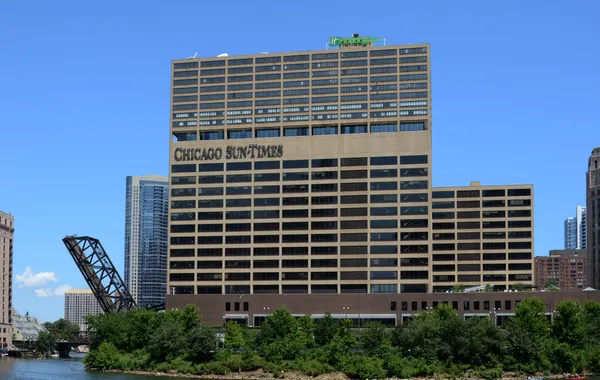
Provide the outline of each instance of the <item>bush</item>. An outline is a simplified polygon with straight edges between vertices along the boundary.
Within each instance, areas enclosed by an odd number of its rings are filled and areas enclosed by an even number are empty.
[[[386,378],[386,372],[384,368],[382,359],[364,356],[354,355],[341,365],[343,365],[342,369],[345,374],[353,379],[381,379]]]
[[[502,379],[503,375],[503,371],[502,368],[482,368],[476,371],[477,376],[486,380]]]
[[[307,360],[298,360],[295,364],[295,368],[299,371],[309,376],[317,376],[328,373],[333,372],[334,368],[320,360],[314,359]]]
[[[104,342],[99,345],[98,349],[92,351],[85,357],[84,362],[86,368],[91,369],[105,370],[114,369],[122,369],[121,360],[121,355],[117,349],[112,343]]]

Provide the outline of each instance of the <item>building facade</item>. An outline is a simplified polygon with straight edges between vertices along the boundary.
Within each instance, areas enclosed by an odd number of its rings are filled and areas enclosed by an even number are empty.
[[[125,282],[137,304],[143,307],[164,304],[167,291],[167,281],[168,223],[168,178],[163,176],[149,175],[145,176],[128,176],[126,182],[126,215],[125,238]]]
[[[472,245],[470,261],[464,262],[456,238],[448,242],[456,249],[438,253],[454,257],[435,278],[432,245],[431,131],[430,45],[378,46],[360,43],[334,50],[177,60],[172,65],[169,234],[169,293],[166,307],[171,308],[190,302],[200,306],[208,323],[222,322],[223,315],[247,315],[249,311],[278,302],[294,309],[310,308],[306,302],[335,299],[335,305],[360,299],[367,305],[402,294],[423,293],[446,289],[461,280],[479,285],[484,282],[482,256],[475,258],[476,248]],[[495,257],[490,264],[505,265],[490,272],[490,283],[501,289],[517,283],[532,284],[532,238],[507,236],[513,231],[508,225],[493,232],[507,232],[498,242],[506,245],[503,258]],[[531,186],[491,187],[505,194],[489,200],[504,202],[505,221],[531,221]],[[473,222],[483,223],[482,213],[488,208],[481,205],[464,211],[480,214]],[[530,243],[527,248],[508,247],[513,239]],[[514,270],[519,277],[510,277],[511,264],[527,265]],[[514,230],[531,234],[531,224]],[[529,200],[527,205],[508,204],[513,200]],[[511,257],[506,253],[514,249],[520,256]],[[484,201],[480,194],[470,201]],[[462,188],[439,190],[461,192]],[[513,211],[523,211],[520,216],[512,215]],[[529,192],[512,196],[513,191]],[[461,219],[462,208],[454,217]],[[324,313],[329,305],[320,304]]]
[[[581,249],[586,249],[587,243],[587,221],[586,208],[582,206],[577,206],[576,211],[576,216],[567,218],[564,222],[565,248],[566,250]]]
[[[471,186],[434,188],[432,194],[432,277],[433,291],[447,291],[457,283],[467,286],[492,285],[498,290],[507,290],[519,283],[529,288],[534,286],[533,203],[533,185],[495,186],[483,186],[478,182],[472,182]]]
[[[91,290],[70,290],[65,293],[64,308],[64,319],[79,325],[81,331],[87,331],[87,328],[85,318],[89,316],[97,315],[103,312],[101,307]]]
[[[14,223],[14,216],[0,211],[0,264],[2,277],[0,280],[0,294],[2,298],[2,302],[0,305],[0,349],[9,349],[12,345],[13,330],[12,327],[12,289],[13,255]]]
[[[588,162],[588,170],[586,176],[587,223],[587,245],[589,276],[589,285],[596,289],[600,289],[600,146],[593,150]]]
[[[539,291],[551,285],[556,286],[564,291],[577,290],[581,290],[586,288],[588,283],[587,278],[587,257],[586,250],[551,250],[549,256],[539,256],[535,257],[536,277],[536,286]]]

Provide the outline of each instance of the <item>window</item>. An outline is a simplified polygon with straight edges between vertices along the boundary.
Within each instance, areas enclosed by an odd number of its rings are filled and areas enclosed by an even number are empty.
[[[365,125],[358,125],[354,126],[342,126],[342,134],[350,134],[363,133],[367,133],[367,126]]]
[[[323,126],[321,127],[313,127],[313,135],[330,135],[337,134],[337,127],[333,126]]]

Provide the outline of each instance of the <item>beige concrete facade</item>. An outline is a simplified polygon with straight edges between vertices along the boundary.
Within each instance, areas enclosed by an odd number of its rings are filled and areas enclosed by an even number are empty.
[[[79,290],[71,289],[65,293],[64,308],[64,319],[77,324],[80,328],[80,331],[87,331],[87,327],[85,319],[88,316],[98,315],[102,313],[102,309],[96,298],[91,290]]]
[[[455,251],[438,252],[455,258],[441,263],[445,270],[434,272],[433,235],[431,169],[431,82],[429,44],[416,45],[355,47],[305,52],[175,60],[172,67],[170,174],[168,308],[180,307],[185,301],[222,314],[246,309],[244,301],[228,310],[217,295],[255,300],[286,299],[288,304],[305,303],[308,296],[323,300],[334,295],[341,304],[350,298],[386,294],[423,293],[446,289],[457,283],[468,285],[494,284],[500,290],[516,283],[532,284],[533,245],[528,248],[528,259],[509,259],[508,245],[500,262],[506,266],[488,273],[498,277],[488,278],[483,272],[483,236],[467,242],[480,246],[463,252],[461,237],[440,243],[455,245]],[[477,233],[484,222],[482,205],[464,211],[479,212],[478,227],[466,232]],[[493,188],[531,190],[531,186],[506,186]],[[513,264],[529,264],[528,269],[508,269]],[[480,257],[464,262],[465,253]],[[506,235],[502,241],[507,245],[513,240]]]
[[[534,281],[533,185],[519,185],[487,186],[472,181],[471,186],[453,187],[434,187],[432,191],[432,279],[434,291],[447,291],[455,284],[462,284],[467,286],[492,285],[499,290],[505,290],[519,283],[532,288]]]
[[[12,295],[13,250],[14,228],[14,216],[0,211],[0,266],[1,270],[0,289],[0,295],[2,298],[0,306],[0,349],[10,349],[12,343]]]

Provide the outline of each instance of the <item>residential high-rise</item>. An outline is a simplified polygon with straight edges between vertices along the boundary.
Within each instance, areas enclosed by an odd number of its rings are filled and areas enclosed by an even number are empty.
[[[504,257],[491,259],[498,269],[487,272],[495,281],[484,281],[482,257],[500,250],[478,254],[475,244],[483,247],[488,241],[473,238],[471,251],[463,252],[460,230],[444,252],[432,252],[431,115],[430,45],[374,46],[377,38],[356,36],[350,39],[335,37],[329,42],[340,48],[306,52],[260,54],[236,57],[192,58],[172,61],[170,169],[169,284],[168,308],[180,308],[191,302],[202,307],[203,319],[209,323],[220,323],[226,318],[258,317],[273,305],[285,305],[296,313],[333,311],[357,302],[372,319],[393,310],[389,300],[401,293],[424,293],[445,289],[464,280],[468,284],[492,284],[503,290],[517,283],[532,284],[532,187],[523,185],[489,187],[505,193],[489,200],[502,204],[503,222],[529,221],[528,226],[498,228],[498,244],[505,244]],[[487,199],[480,194],[464,201],[482,202],[467,211],[469,221],[484,224]],[[455,277],[436,284],[433,269],[447,263],[442,274]],[[453,218],[463,219],[462,205],[452,207]],[[454,256],[446,263],[434,262],[438,253]],[[461,203],[463,188],[434,189],[455,191]],[[509,247],[514,238],[530,246]],[[472,224],[470,234],[484,234]],[[483,186],[468,191],[487,191],[488,187]],[[507,237],[517,232],[530,235]],[[463,221],[446,220],[457,225]]]
[[[498,289],[503,290],[522,285],[532,288],[534,284],[533,271],[534,258],[533,233],[533,185],[482,186],[479,182],[472,182],[471,186],[457,187],[434,187],[432,194],[432,232],[433,236],[432,255],[432,282],[434,291],[448,291],[457,283],[468,286],[491,285]]]
[[[147,175],[145,176],[128,176],[126,184],[126,214],[125,237],[125,282],[130,292],[138,304],[143,307],[164,304],[167,291],[167,254],[168,238],[167,234],[168,222],[168,178],[163,176]]]
[[[578,249],[585,249],[587,245],[587,223],[586,208],[582,206],[577,206],[576,211],[576,216],[567,218],[564,223],[565,249],[569,250]]]
[[[13,261],[14,216],[0,211],[0,265],[1,269],[0,290],[0,295],[2,298],[0,305],[0,349],[9,349],[12,345],[12,338],[13,334],[12,323],[12,283]]]
[[[555,285],[563,291],[578,290],[584,289],[587,285],[587,259],[586,250],[580,249],[576,250],[551,250],[549,256],[535,256],[536,276],[536,287],[541,290],[550,285]]]
[[[64,308],[64,319],[79,325],[81,331],[87,331],[87,327],[85,321],[85,317],[100,314],[103,312],[101,307],[91,290],[70,290],[65,293]]]
[[[596,147],[592,152],[588,162],[588,170],[586,176],[587,222],[587,250],[589,262],[588,264],[589,274],[589,285],[596,289],[600,289],[600,147]]]

